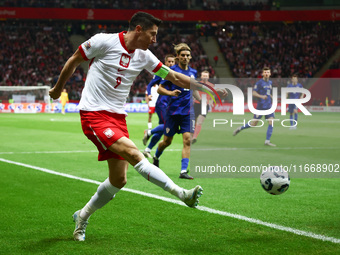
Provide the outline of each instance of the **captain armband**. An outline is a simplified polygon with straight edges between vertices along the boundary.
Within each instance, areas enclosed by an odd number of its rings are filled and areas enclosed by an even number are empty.
[[[164,65],[163,64],[160,68],[155,74],[156,75],[164,79],[165,79],[165,78],[168,74],[170,72],[170,68],[168,66]]]

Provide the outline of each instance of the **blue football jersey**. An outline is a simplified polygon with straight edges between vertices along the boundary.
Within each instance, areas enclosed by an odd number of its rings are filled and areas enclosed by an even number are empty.
[[[151,95],[151,88],[156,84],[160,84],[162,80],[162,78],[156,75],[155,74],[152,80],[151,80],[147,86],[147,89],[146,90],[148,95]]]
[[[168,104],[167,110],[167,114],[172,115],[188,115],[190,114],[191,102],[190,104],[191,93],[190,89],[185,89],[174,84],[169,81],[165,80],[164,80],[160,83],[167,89],[172,91],[177,89],[181,91],[181,93],[176,97],[174,96],[170,97]],[[184,70],[179,67],[178,64],[175,65],[170,68],[175,71],[183,74],[193,78],[197,78],[197,70],[194,69],[188,66],[188,70]]]
[[[261,95],[267,95],[267,99],[257,98],[257,109],[260,110],[266,110],[271,108],[272,104],[272,96],[271,98],[272,92],[272,81],[266,81],[262,79],[258,81],[257,81],[254,87],[254,91],[255,91]]]
[[[298,92],[296,93],[290,92],[292,93],[288,93],[288,98],[291,99],[299,99],[301,95],[302,94]],[[297,88],[303,88],[301,84],[299,83],[298,83],[295,85],[294,85],[291,83],[286,87],[290,88],[288,87]]]

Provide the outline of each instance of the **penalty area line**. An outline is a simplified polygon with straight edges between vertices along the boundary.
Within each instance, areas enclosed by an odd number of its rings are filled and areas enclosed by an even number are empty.
[[[195,209],[202,211],[223,216],[229,217],[255,224],[265,226],[274,229],[292,233],[298,235],[320,240],[340,244],[340,239],[335,238],[297,229],[292,228],[279,225],[240,215],[214,209],[203,206],[199,206]],[[0,162],[8,163],[40,171],[51,174],[68,178],[78,180],[85,182],[99,185],[101,182],[86,178],[76,176],[55,171],[44,168],[22,163],[4,159],[0,157]],[[179,205],[186,206],[183,202],[174,199],[161,196],[137,190],[126,188],[124,188],[121,190],[148,197]]]

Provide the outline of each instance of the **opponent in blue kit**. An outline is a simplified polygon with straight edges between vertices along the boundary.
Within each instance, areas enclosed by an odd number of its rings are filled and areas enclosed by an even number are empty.
[[[154,156],[154,164],[159,166],[159,158],[165,149],[171,144],[173,137],[176,133],[182,134],[183,138],[183,145],[181,165],[181,172],[179,177],[185,179],[194,179],[190,175],[189,177],[187,169],[189,164],[190,150],[190,138],[191,132],[194,132],[194,117],[190,119],[190,113],[193,112],[191,96],[192,96],[189,89],[184,89],[167,80],[163,80],[158,90],[159,94],[168,95],[170,98],[168,103],[165,121],[163,141],[159,143],[158,147]],[[171,67],[172,70],[193,78],[197,78],[197,70],[196,70],[188,66],[191,58],[191,49],[186,43],[181,43],[175,46],[178,62],[179,63]]]
[[[150,143],[148,145],[143,152],[144,156],[148,158],[152,157],[151,156],[150,151],[151,153],[152,148],[156,145],[161,138],[163,134],[164,125],[164,121],[166,113],[166,109],[168,104],[169,98],[169,96],[163,95],[159,95],[157,100],[156,103],[155,110],[158,116],[159,120],[159,125],[153,129],[151,130],[145,130],[143,140],[143,144],[146,145],[149,138],[151,137]],[[156,84],[160,84],[162,80],[162,78],[158,76],[155,75],[153,79],[150,82],[147,87],[147,91],[148,95],[151,95],[151,88]],[[169,67],[173,66],[175,63],[175,57],[171,54],[169,54],[165,56],[165,64]]]
[[[288,107],[288,111],[290,114],[290,122],[291,126],[290,129],[296,129],[297,122],[298,116],[298,109],[296,105],[294,104],[289,104]],[[303,88],[303,86],[299,83],[298,82],[298,77],[295,73],[292,77],[291,82],[287,87],[298,88]],[[303,93],[295,92],[297,93],[290,92],[292,93],[288,93],[288,97],[286,98],[293,99],[299,99],[304,97],[304,95]]]
[[[262,76],[263,78],[256,83],[253,90],[253,96],[258,98],[256,110],[269,110],[272,106],[272,81],[269,80],[271,73],[270,69],[268,67],[264,67],[262,71]],[[273,125],[274,113],[269,114],[264,116],[268,122],[268,126],[266,135],[266,139],[264,145],[271,146],[277,146],[271,143],[270,140],[273,130]],[[238,134],[241,131],[250,127],[257,126],[258,120],[262,118],[262,115],[254,115],[253,119],[249,125],[248,123],[243,126],[237,128],[233,133],[234,136]]]

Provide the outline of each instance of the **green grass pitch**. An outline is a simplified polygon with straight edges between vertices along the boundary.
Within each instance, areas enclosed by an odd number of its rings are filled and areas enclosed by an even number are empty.
[[[114,200],[90,217],[85,243],[74,242],[72,234],[73,230],[72,213],[83,206],[98,188],[96,184],[35,170],[40,168],[101,182],[107,177],[108,172],[106,162],[98,162],[95,147],[82,133],[78,114],[2,114],[0,116],[0,188],[1,221],[0,228],[0,254],[333,254],[340,254],[340,178],[292,178],[290,187],[287,192],[279,196],[268,195],[261,187],[258,178],[223,178],[227,176],[199,176],[192,181],[179,179],[182,142],[181,136],[176,135],[173,143],[161,157],[160,166],[177,184],[187,189],[199,184],[205,189],[200,201],[200,207],[196,209],[125,191],[119,192]],[[314,113],[311,117],[299,115],[299,129],[291,130],[278,126],[274,128],[272,142],[278,144],[276,148],[263,147],[266,127],[243,131],[233,138],[232,132],[237,126],[224,125],[213,130],[211,123],[213,118],[232,119],[232,115],[208,114],[195,148],[206,148],[205,156],[219,161],[222,154],[224,162],[238,166],[266,163],[277,164],[298,164],[326,163],[335,165],[340,163],[340,116],[336,113]],[[141,177],[133,168],[129,167],[127,188],[169,198],[173,197]],[[142,142],[143,131],[147,126],[147,114],[129,114],[127,120],[131,138],[140,150],[144,149]],[[226,148],[223,152],[212,153],[214,148]],[[235,121],[239,121],[245,117],[235,117]],[[155,127],[157,119],[154,115],[153,122]]]

